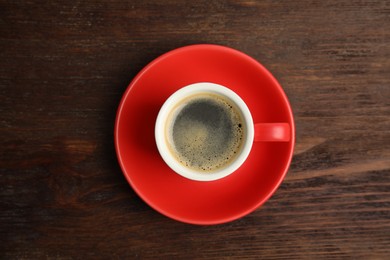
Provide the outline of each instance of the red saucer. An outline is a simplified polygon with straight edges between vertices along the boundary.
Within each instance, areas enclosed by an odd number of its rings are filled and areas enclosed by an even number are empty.
[[[217,224],[232,221],[250,213],[264,203],[275,191],[283,179],[289,167],[293,152],[295,131],[292,111],[287,98],[279,84],[265,68],[252,58],[234,49],[216,45],[193,45],[171,51],[159,57],[146,66],[134,79],[125,92],[118,109],[115,127],[115,142],[118,159],[124,174],[130,184],[140,197],[153,208],[164,215],[179,221],[195,224]],[[202,182],[189,180],[173,172],[164,162],[158,152],[154,137],[154,127],[156,118],[160,108],[166,99],[179,88],[197,82],[212,82],[228,87],[237,93],[246,103],[251,112],[255,123],[268,122],[286,122],[291,125],[292,139],[288,142],[255,142],[247,161],[234,173],[220,180],[208,182]]]

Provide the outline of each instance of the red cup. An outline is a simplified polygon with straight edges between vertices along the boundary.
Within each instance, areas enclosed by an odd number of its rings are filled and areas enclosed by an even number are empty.
[[[225,177],[236,171],[246,160],[251,150],[254,141],[273,142],[288,142],[290,139],[290,125],[287,123],[262,123],[254,124],[250,111],[243,100],[235,93],[228,88],[220,85],[208,82],[200,82],[183,87],[170,96],[161,108],[156,120],[155,134],[157,147],[163,159],[172,170],[184,177],[192,180],[203,181],[214,181]],[[166,130],[171,122],[171,115],[177,113],[180,108],[183,108],[182,101],[200,94],[207,94],[217,96],[223,99],[230,104],[235,107],[235,111],[240,115],[242,127],[240,128],[242,135],[240,144],[234,155],[227,153],[218,153],[223,157],[223,161],[228,156],[233,156],[219,167],[207,171],[191,167],[180,162],[176,156],[177,152],[172,138],[172,134]],[[199,156],[198,152],[204,157],[204,151],[217,136],[210,137],[207,133],[202,144],[203,148],[193,152],[192,156]],[[214,115],[219,112],[209,110],[202,113],[202,116],[187,126],[191,132],[191,127],[194,127],[194,123],[200,121],[209,115]],[[192,131],[188,141],[186,142],[194,142],[194,136]],[[204,126],[208,123],[203,122],[199,124]],[[186,158],[191,161],[193,158]],[[222,134],[220,130],[218,134]]]
[[[263,204],[275,192],[287,173],[292,157],[295,139],[295,129],[292,111],[286,96],[276,79],[259,63],[245,54],[233,49],[216,45],[193,45],[171,51],[159,57],[146,66],[129,85],[119,105],[115,126],[115,142],[118,159],[124,175],[137,194],[155,210],[173,219],[187,223],[207,225],[225,223],[245,216]],[[211,82],[225,86],[239,95],[248,107],[254,122],[254,143],[246,160],[239,168],[226,177],[213,181],[202,182],[185,178],[174,172],[162,159],[156,146],[154,135],[154,127],[159,110],[167,98],[182,87],[198,82]]]

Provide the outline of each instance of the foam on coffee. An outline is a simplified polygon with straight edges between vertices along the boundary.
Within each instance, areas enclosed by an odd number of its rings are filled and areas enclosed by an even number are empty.
[[[237,157],[241,150],[245,131],[242,117],[237,107],[229,100],[219,95],[206,93],[196,94],[185,99],[175,107],[169,118],[166,130],[169,147],[175,158],[183,165],[198,171],[208,172],[212,172],[221,168],[227,165]]]

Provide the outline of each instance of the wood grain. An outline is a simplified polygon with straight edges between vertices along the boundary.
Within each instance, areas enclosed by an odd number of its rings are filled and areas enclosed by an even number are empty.
[[[153,258],[206,259],[237,258],[291,259],[387,259],[390,254],[390,2],[377,0],[311,1],[175,1],[125,1],[111,0],[63,1],[21,1],[1,0],[0,8],[0,257],[4,259]],[[276,193],[262,208],[239,220],[218,226],[193,226],[173,221],[152,210],[129,187],[117,163],[113,142],[113,128],[117,105],[129,82],[143,66],[162,53],[181,46],[195,43],[212,43],[225,45],[241,50],[263,63],[281,83],[290,100],[295,116],[297,131],[297,144],[292,164],[286,179]]]

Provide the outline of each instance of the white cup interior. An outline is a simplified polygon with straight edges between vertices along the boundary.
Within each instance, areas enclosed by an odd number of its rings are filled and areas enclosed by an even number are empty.
[[[229,175],[235,171],[244,163],[248,156],[252,147],[254,136],[254,126],[251,114],[245,102],[234,92],[226,87],[218,84],[206,82],[199,83],[195,83],[184,87],[178,90],[167,99],[161,108],[158,115],[155,126],[155,138],[157,147],[160,154],[165,162],[173,171],[186,178],[198,181],[211,181],[220,179]],[[165,130],[169,115],[176,105],[186,98],[199,93],[207,93],[221,95],[233,102],[240,111],[245,125],[245,138],[240,152],[232,162],[224,167],[215,171],[206,173],[189,168],[181,164],[174,156],[170,150],[167,141]]]

